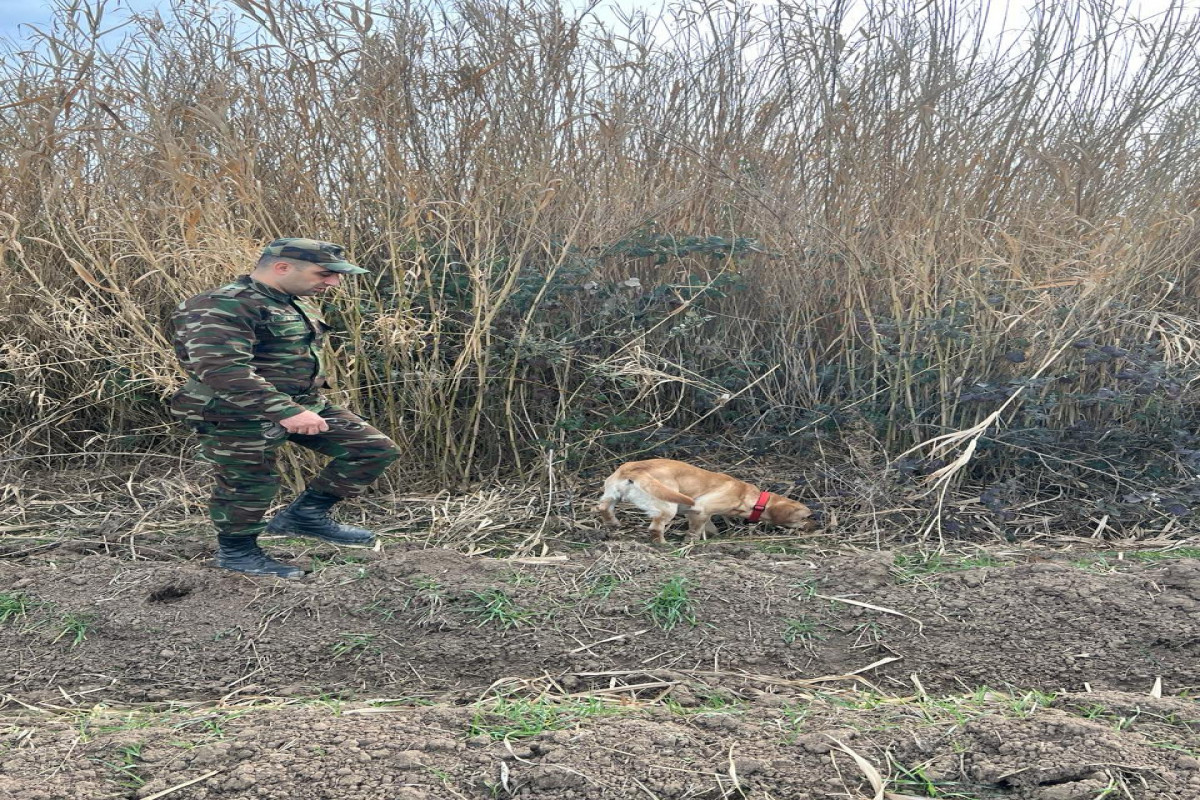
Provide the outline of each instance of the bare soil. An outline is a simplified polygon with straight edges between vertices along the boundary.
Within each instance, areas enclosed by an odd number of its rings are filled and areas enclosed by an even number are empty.
[[[471,555],[386,537],[377,551],[311,547],[296,539],[265,541],[272,553],[314,569],[303,582],[253,579],[212,568],[209,536],[196,530],[130,537],[110,531],[66,539],[24,531],[0,542],[0,797],[33,800],[276,798],[360,800],[435,798],[833,798],[932,797],[1079,800],[1098,798],[1200,799],[1200,624],[1200,561],[997,546],[935,557],[913,551],[855,551],[818,534],[785,547],[729,537],[688,548],[654,549],[631,531],[618,538],[551,542],[547,557],[520,560]]]

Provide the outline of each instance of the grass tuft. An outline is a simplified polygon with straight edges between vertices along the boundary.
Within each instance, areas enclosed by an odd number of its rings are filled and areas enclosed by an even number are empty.
[[[364,633],[343,633],[338,641],[331,645],[331,649],[335,658],[348,657],[357,662],[366,656],[379,653],[380,649],[376,642],[379,637],[378,634]]]
[[[479,618],[479,626],[493,624],[505,629],[518,626],[528,620],[533,613],[515,604],[505,591],[495,588],[489,588],[481,592],[469,591],[468,596],[471,600],[464,610]]]
[[[28,599],[23,594],[4,593],[0,593],[0,623],[5,623],[11,620],[19,619],[25,616],[29,603]]]
[[[70,647],[76,647],[86,640],[88,632],[92,629],[94,622],[92,615],[69,613],[63,615],[59,618],[58,625],[60,631],[53,641],[58,641],[69,637]]]
[[[811,620],[793,619],[786,619],[781,637],[785,643],[792,644],[796,642],[809,643],[825,637],[815,631],[819,623]]]
[[[500,697],[477,704],[469,730],[471,736],[485,735],[494,740],[514,740],[530,738],[544,732],[572,727],[591,717],[621,713],[622,709],[593,698],[562,698],[556,699],[545,697],[530,699],[515,697]]]
[[[644,603],[643,610],[655,624],[665,631],[671,631],[682,622],[694,627],[698,624],[694,602],[689,595],[689,581],[681,576],[675,576],[666,582],[657,594]]]

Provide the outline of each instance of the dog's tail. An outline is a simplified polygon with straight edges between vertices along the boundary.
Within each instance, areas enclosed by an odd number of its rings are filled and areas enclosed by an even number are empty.
[[[642,475],[637,481],[645,491],[660,500],[688,506],[695,506],[695,500],[691,497],[672,489],[656,479],[648,475]]]

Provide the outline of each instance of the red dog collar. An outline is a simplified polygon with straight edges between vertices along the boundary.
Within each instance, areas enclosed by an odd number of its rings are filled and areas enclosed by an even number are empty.
[[[760,518],[767,505],[770,493],[766,491],[762,491],[755,505],[751,514],[747,517],[747,521],[752,523],[757,522]]]

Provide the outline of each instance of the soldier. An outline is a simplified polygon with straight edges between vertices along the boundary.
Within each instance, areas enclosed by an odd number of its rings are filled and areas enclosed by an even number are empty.
[[[252,274],[181,302],[171,317],[175,352],[189,380],[170,400],[171,414],[198,433],[201,457],[213,465],[216,482],[208,507],[218,534],[217,566],[248,574],[301,578],[304,570],[269,558],[256,543],[262,532],[309,536],[342,545],[372,545],[373,532],[333,521],[329,515],[331,507],[342,499],[357,496],[402,454],[394,442],[350,411],[328,403],[319,390],[327,384],[319,356],[328,327],[311,298],[339,285],[343,276],[369,272],[343,259],[343,248],[333,243],[301,238],[284,238],[267,245]],[[266,525],[262,521],[278,490],[277,451],[288,440],[333,458],[299,496]]]

